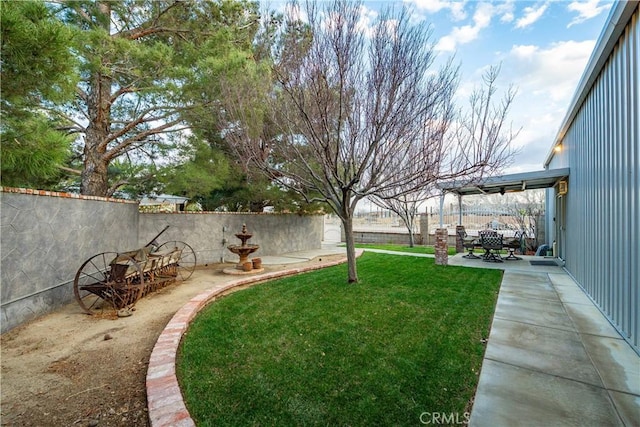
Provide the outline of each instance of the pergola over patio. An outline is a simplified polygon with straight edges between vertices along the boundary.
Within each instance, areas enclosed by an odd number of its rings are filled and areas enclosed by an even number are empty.
[[[548,169],[537,171],[489,177],[476,181],[451,181],[440,183],[436,186],[442,190],[440,201],[440,227],[443,227],[443,215],[444,197],[446,193],[457,194],[460,214],[459,220],[459,224],[462,225],[462,196],[469,195],[477,195],[502,194],[527,190],[550,188],[569,176],[569,168],[562,168],[558,169]]]

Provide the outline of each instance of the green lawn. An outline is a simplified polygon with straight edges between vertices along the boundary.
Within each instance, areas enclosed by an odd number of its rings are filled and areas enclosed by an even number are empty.
[[[405,245],[385,244],[365,244],[357,243],[355,248],[363,248],[380,249],[392,251],[405,252],[412,253],[431,254],[435,254],[435,250],[433,246],[426,246],[418,245],[411,247]],[[456,253],[455,247],[449,246],[448,249],[448,255],[455,255]]]
[[[298,425],[400,425],[420,425],[420,414],[424,412],[459,413],[461,418],[475,390],[484,350],[481,340],[488,335],[502,272],[495,270],[434,265],[434,259],[366,253],[358,260],[359,284],[346,284],[346,264],[262,284],[228,295],[204,309],[194,321],[182,342],[178,356],[177,375],[190,413],[198,426],[241,425],[289,426]]]

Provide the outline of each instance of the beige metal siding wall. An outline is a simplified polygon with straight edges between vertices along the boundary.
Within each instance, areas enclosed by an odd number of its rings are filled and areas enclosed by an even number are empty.
[[[628,341],[640,352],[640,201],[639,96],[640,32],[638,28],[639,12],[637,8],[562,141],[563,149],[572,168],[567,196],[567,252],[566,267]]]

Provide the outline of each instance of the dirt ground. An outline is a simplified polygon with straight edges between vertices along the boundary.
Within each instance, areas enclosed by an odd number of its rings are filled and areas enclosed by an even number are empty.
[[[222,274],[222,269],[231,265],[216,264],[197,269],[188,281],[169,286],[140,300],[136,305],[134,315],[118,319],[112,312],[101,316],[87,316],[75,301],[52,313],[9,331],[1,336],[1,394],[0,425],[5,426],[148,426],[145,379],[149,357],[158,337],[175,312],[190,299],[217,284],[227,282],[237,277]],[[344,256],[331,255],[296,264],[265,266],[266,272],[333,261]]]

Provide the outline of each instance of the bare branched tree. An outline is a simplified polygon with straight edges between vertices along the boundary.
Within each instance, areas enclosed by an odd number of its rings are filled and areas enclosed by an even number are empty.
[[[520,129],[514,130],[507,120],[509,111],[517,92],[513,86],[509,86],[501,99],[496,101],[498,89],[496,84],[500,71],[500,66],[491,66],[483,76],[483,84],[470,94],[468,108],[459,108],[456,120],[453,124],[448,135],[450,141],[447,147],[447,158],[441,171],[443,179],[455,179],[461,181],[478,181],[487,176],[492,175],[511,164],[515,153],[511,142],[519,135]]]
[[[444,138],[438,137],[441,142],[438,147],[440,151],[439,162],[433,165],[431,173],[422,177],[422,186],[411,190],[407,188],[394,188],[378,193],[371,199],[373,203],[397,214],[402,220],[409,232],[409,246],[414,247],[414,223],[420,204],[437,194],[435,182],[454,179],[462,184],[480,179],[484,176],[491,175],[509,165],[515,153],[511,143],[518,133],[504,124],[516,93],[514,87],[509,87],[502,98],[496,104],[495,99],[497,90],[496,83],[500,71],[500,67],[491,67],[483,77],[483,86],[474,90],[470,97],[467,109],[460,109],[453,124],[447,129]]]
[[[413,192],[440,177],[442,170],[472,170],[472,164],[487,164],[490,160],[480,152],[465,151],[468,158],[460,159],[444,151],[447,132],[455,113],[452,101],[458,78],[457,68],[450,63],[434,71],[434,53],[428,25],[412,25],[408,10],[383,12],[372,27],[363,26],[360,5],[343,1],[329,4],[306,3],[304,22],[290,15],[277,50],[273,69],[274,89],[263,93],[248,86],[228,87],[227,112],[235,118],[235,125],[225,134],[242,158],[258,166],[272,179],[303,194],[309,200],[326,201],[341,220],[345,231],[348,257],[348,281],[358,281],[352,220],[357,203],[364,197],[376,195],[382,198],[398,197]],[[464,141],[460,140],[454,149],[464,150]],[[300,12],[294,3],[290,10]]]
[[[408,243],[409,247],[415,247],[415,238],[416,220],[421,204],[433,196],[426,189],[431,187],[426,187],[425,190],[420,189],[408,194],[403,194],[389,199],[385,199],[374,196],[371,199],[374,204],[382,208],[387,209],[396,214],[401,220],[408,232]]]
[[[528,190],[522,193],[518,193],[518,197],[512,202],[507,204],[507,210],[514,219],[519,230],[525,233],[526,250],[530,250],[534,251],[538,248],[540,231],[538,225],[541,221],[541,217],[545,214],[545,204],[544,191],[540,190]]]

